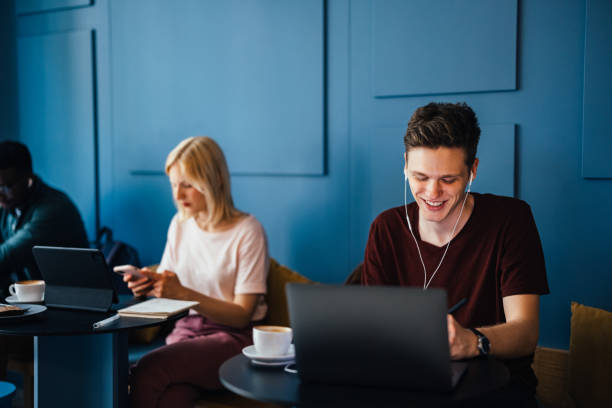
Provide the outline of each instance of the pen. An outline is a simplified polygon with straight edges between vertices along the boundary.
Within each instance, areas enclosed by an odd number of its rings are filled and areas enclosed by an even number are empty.
[[[112,316],[103,320],[96,322],[93,325],[93,329],[101,328],[110,324],[116,320],[119,319],[120,315],[118,314],[116,314]]]
[[[462,299],[449,309],[447,313],[450,314],[451,314],[457,310],[464,304],[466,303],[467,299],[468,298],[462,298]]]

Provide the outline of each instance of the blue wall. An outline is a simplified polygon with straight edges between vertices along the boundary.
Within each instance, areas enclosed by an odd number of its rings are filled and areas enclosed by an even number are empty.
[[[609,101],[612,29],[600,17],[612,14],[605,0],[530,1],[446,0],[376,1],[372,0],[284,1],[181,1],[107,0],[89,1],[44,0],[17,8],[19,122],[20,136],[35,150],[36,170],[75,197],[92,235],[99,224],[113,226],[118,237],[137,246],[145,263],[159,262],[167,226],[174,211],[163,167],[164,156],[180,138],[204,133],[217,139],[227,153],[237,207],[255,214],[267,229],[272,257],[313,279],[326,282],[341,282],[362,257],[370,221],[383,209],[402,203],[402,135],[413,109],[430,101],[466,101],[476,110],[482,124],[481,167],[472,189],[516,196],[531,204],[544,246],[551,294],[542,299],[541,345],[567,348],[571,299],[612,311],[612,263],[607,256],[607,236],[612,227],[612,185],[609,169],[612,136],[606,122],[612,108]],[[11,32],[1,32],[0,44]]]
[[[14,139],[18,137],[17,104],[17,71],[15,63],[16,59],[16,51],[15,38],[16,22],[14,18],[14,4],[10,1],[0,2],[0,123],[2,123],[0,130],[0,140],[10,139]]]

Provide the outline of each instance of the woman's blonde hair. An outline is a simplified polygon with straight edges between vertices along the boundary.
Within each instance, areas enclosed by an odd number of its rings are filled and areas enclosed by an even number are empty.
[[[222,222],[233,218],[241,214],[234,206],[231,194],[230,176],[225,158],[221,149],[215,141],[208,137],[197,136],[188,138],[180,142],[169,154],[166,160],[165,169],[167,175],[173,165],[178,165],[187,181],[205,197],[207,217],[204,224],[214,227]],[[187,217],[180,204],[176,203],[181,221]]]

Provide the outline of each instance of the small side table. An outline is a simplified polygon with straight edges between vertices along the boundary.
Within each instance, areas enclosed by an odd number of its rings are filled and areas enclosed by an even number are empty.
[[[116,312],[105,313],[53,308],[49,308],[42,313],[25,320],[16,320],[0,324],[0,335],[17,336],[32,336],[34,340],[34,406],[38,408],[73,407],[106,408],[128,408],[128,330],[132,329],[156,326],[185,316],[187,311],[171,317],[167,320],[130,317],[122,317],[111,324],[102,328],[93,330],[93,323],[101,320]],[[128,299],[132,300],[132,296],[120,299],[125,303],[114,307],[115,310],[125,306]]]
[[[302,384],[297,375],[284,372],[282,368],[264,368],[254,367],[246,357],[241,354],[226,361],[220,368],[219,372],[221,383],[232,392],[247,398],[289,406],[345,406],[349,407],[374,406],[415,406],[419,407],[444,406],[455,406],[467,401],[477,400],[481,396],[499,389],[509,382],[509,373],[504,364],[494,359],[475,359],[470,361],[467,371],[455,389],[449,393],[437,393],[408,391],[400,389],[355,387],[319,384]]]

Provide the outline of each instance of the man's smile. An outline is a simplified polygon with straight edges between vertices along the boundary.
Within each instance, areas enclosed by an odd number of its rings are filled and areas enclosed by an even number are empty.
[[[443,208],[444,204],[447,202],[446,200],[442,201],[437,200],[437,201],[422,199],[422,201],[426,204],[426,208],[431,211],[439,211]]]

